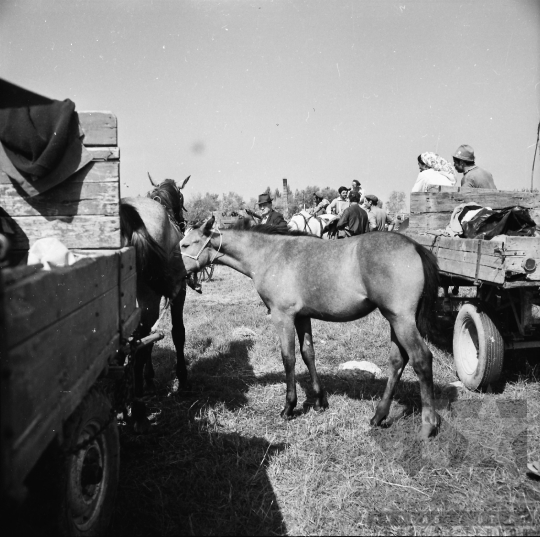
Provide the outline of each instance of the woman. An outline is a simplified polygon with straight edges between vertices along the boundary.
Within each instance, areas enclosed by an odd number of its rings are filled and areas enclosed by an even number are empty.
[[[431,186],[453,186],[456,184],[455,169],[448,161],[436,154],[431,152],[425,152],[418,156],[418,164],[420,172],[411,192],[427,192]]]

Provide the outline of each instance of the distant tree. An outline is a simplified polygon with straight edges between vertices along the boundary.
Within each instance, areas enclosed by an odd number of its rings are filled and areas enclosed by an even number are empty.
[[[220,203],[220,211],[228,213],[237,212],[244,208],[245,203],[242,197],[238,194],[234,192],[230,192],[227,194],[223,194],[222,199]]]
[[[207,192],[204,196],[199,193],[195,194],[186,204],[187,214],[187,218],[189,222],[193,223],[202,221],[211,216],[211,212],[218,210],[220,206],[219,198],[219,194],[212,194]]]
[[[396,214],[406,211],[406,196],[405,192],[399,191],[392,191],[390,195],[389,199],[386,205],[386,207],[389,213]]]

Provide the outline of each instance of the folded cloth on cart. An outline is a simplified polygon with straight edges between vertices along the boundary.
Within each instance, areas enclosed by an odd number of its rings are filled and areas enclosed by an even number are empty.
[[[28,253],[28,265],[38,264],[42,264],[44,270],[51,270],[52,268],[61,267],[72,265],[84,256],[71,252],[59,239],[52,237],[46,237],[38,240],[33,244]]]
[[[0,169],[20,186],[28,196],[35,196],[48,190],[65,180],[92,160],[92,155],[83,145],[82,139],[84,135],[74,103],[68,99],[61,101],[47,98],[0,79],[1,104],[0,109]]]
[[[488,207],[483,207],[474,202],[462,203],[454,209],[449,224],[445,230],[445,234],[467,238],[478,238],[489,240],[498,235],[525,236],[534,236],[538,233],[536,224],[526,208],[514,207],[494,210]]]

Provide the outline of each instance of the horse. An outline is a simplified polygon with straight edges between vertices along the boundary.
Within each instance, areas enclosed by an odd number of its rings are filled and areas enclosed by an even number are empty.
[[[299,231],[322,238],[324,233],[328,230],[329,226],[338,218],[336,215],[323,214],[318,216],[312,215],[307,211],[303,210],[292,216],[288,223],[288,228],[292,231]]]
[[[328,407],[327,397],[316,371],[311,324],[311,318],[332,322],[352,321],[363,317],[378,308],[391,325],[390,372],[385,391],[370,422],[372,426],[380,425],[388,414],[396,385],[409,358],[419,380],[422,404],[421,438],[426,439],[436,433],[441,420],[434,408],[432,354],[422,337],[428,331],[429,319],[438,291],[438,269],[436,256],[407,236],[396,233],[371,233],[353,237],[347,240],[327,241],[265,225],[256,225],[248,229],[240,222],[238,227],[225,230],[213,230],[214,219],[210,218],[207,222],[189,230],[180,243],[185,268],[188,274],[212,263],[226,265],[251,278],[262,300],[271,311],[272,321],[279,335],[286,378],[286,398],[281,417],[290,418],[297,403],[295,376],[295,328],[298,338],[302,357],[310,373],[312,390],[315,395],[314,409],[322,410]]]
[[[183,220],[183,197],[181,191],[189,177],[179,189],[171,178],[164,181],[154,189],[152,197],[122,198],[120,205],[120,219],[123,244],[134,246],[136,251],[137,278],[137,302],[142,311],[139,332],[141,338],[149,334],[159,317],[160,304],[162,296],[169,300],[172,326],[171,333],[177,356],[176,373],[180,388],[187,388],[187,371],[184,354],[185,330],[183,319],[183,311],[186,294],[186,274],[179,248],[179,243],[183,236],[180,224]],[[134,367],[135,385],[134,389],[136,398],[142,396],[144,391],[143,376],[148,389],[154,390],[154,372],[151,359],[152,344],[137,352]],[[161,203],[156,200],[156,195],[160,198]],[[174,221],[171,214],[176,214]],[[174,211],[180,206],[180,211]]]
[[[183,211],[187,212],[184,205],[184,199],[182,191],[189,180],[191,176],[189,176],[185,179],[180,187],[176,183],[173,179],[166,179],[159,184],[154,183],[149,172],[148,173],[149,179],[154,189],[147,193],[147,197],[152,199],[164,206],[173,222],[184,232],[186,226]]]

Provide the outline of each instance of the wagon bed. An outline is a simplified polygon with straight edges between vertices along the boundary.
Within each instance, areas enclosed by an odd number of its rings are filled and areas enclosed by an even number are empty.
[[[451,189],[441,187],[437,192],[411,193],[411,207],[409,228],[406,233],[435,254],[438,261],[442,292],[438,301],[438,312],[454,318],[454,359],[458,375],[469,389],[485,388],[501,375],[505,351],[540,347],[540,237],[528,237],[500,235],[490,240],[450,237],[443,234],[455,207],[461,203],[474,201],[482,206],[500,209],[518,206],[527,208],[538,226],[540,222],[540,194],[536,192],[500,191],[477,189]],[[472,287],[476,291],[459,294],[460,287]]]
[[[52,517],[59,523],[55,533],[80,534],[104,532],[110,516],[118,478],[118,435],[111,401],[96,382],[121,363],[127,341],[139,324],[140,312],[136,305],[136,266],[134,248],[121,246],[119,160],[116,117],[109,112],[80,112],[79,119],[85,134],[84,143],[94,159],[62,183],[39,195],[28,197],[6,173],[0,171],[0,198],[9,226],[15,232],[11,237],[13,267],[0,269],[1,441],[2,467],[2,497],[18,504],[26,497],[27,479],[36,468],[55,467],[54,476],[40,496],[40,504],[54,498]],[[80,257],[73,265],[46,271],[40,265],[25,265],[29,249],[38,239],[54,236]],[[82,476],[87,464],[96,464],[96,452],[102,473],[93,484],[93,492],[83,491]]]

